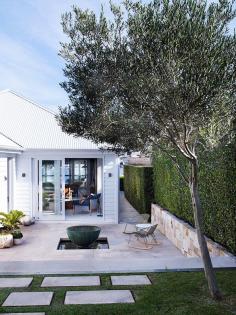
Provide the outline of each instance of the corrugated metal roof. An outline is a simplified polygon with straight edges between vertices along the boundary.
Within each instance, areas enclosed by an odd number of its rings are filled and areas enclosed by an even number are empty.
[[[42,107],[10,90],[0,92],[0,132],[13,141],[26,149],[66,149],[93,150],[97,150],[98,146],[91,141],[88,140],[81,137],[76,138],[63,132],[55,119],[55,114],[47,109]],[[1,144],[1,137],[0,142]]]

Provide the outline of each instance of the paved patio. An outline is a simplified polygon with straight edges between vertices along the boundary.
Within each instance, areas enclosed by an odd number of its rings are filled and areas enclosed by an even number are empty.
[[[128,272],[139,272],[175,269],[202,268],[201,258],[188,258],[182,255],[180,251],[165,237],[157,231],[157,237],[161,244],[149,250],[139,250],[128,247],[127,240],[127,235],[123,235],[124,224],[114,225],[103,225],[100,236],[108,238],[110,249],[76,250],[57,250],[57,246],[60,238],[66,237],[66,228],[71,223],[41,223],[37,222],[35,225],[23,228],[24,242],[20,245],[7,249],[1,250],[0,261],[0,274],[70,274],[97,273]],[[215,257],[213,260],[214,265],[218,267],[236,267],[236,263],[231,257]]]
[[[102,229],[100,237],[108,237],[109,249],[73,250],[57,250],[58,243],[61,238],[67,238],[66,231],[67,227],[76,223],[75,222],[51,222],[49,223],[37,222],[33,225],[28,227],[23,227],[24,240],[22,244],[8,249],[1,250],[0,261],[0,275],[28,274],[82,274],[131,272],[145,272],[164,271],[172,269],[177,270],[199,269],[203,267],[201,258],[186,258],[167,238],[157,231],[156,235],[160,245],[154,246],[149,250],[143,250],[130,248],[127,242],[128,236],[122,233],[124,229],[125,223],[114,225],[105,225],[99,224]],[[139,220],[139,215],[135,209],[128,203],[123,194],[120,195],[120,221],[124,222],[135,223]],[[236,260],[231,257],[216,257],[212,258],[214,267],[232,267],[236,268]],[[78,220],[76,224],[80,224]]]

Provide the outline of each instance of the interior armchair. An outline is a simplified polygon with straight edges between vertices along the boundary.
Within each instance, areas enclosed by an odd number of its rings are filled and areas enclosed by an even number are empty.
[[[101,193],[97,194],[90,194],[86,197],[83,197],[73,200],[73,209],[75,214],[75,207],[78,206],[84,206],[88,207],[88,209],[91,216],[93,210],[94,210],[92,206],[92,200],[96,200],[96,210],[98,215],[102,214],[101,213],[101,208],[100,201]]]

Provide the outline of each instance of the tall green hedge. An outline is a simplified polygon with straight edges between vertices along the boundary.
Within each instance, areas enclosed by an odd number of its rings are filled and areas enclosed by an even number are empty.
[[[127,199],[135,209],[142,213],[150,213],[151,207],[151,203],[153,200],[153,171],[152,167],[137,166],[129,165],[125,165],[124,170],[124,187],[125,195]]]
[[[204,152],[200,153],[199,162],[200,160],[199,171],[199,184],[200,196],[204,212],[204,227],[206,235],[216,241],[228,248],[231,252],[236,253],[236,155],[235,144],[218,148],[208,153]],[[189,189],[187,185],[182,180],[178,172],[171,162],[164,156],[156,153],[153,159],[154,181],[154,196],[155,202],[166,208],[177,216],[185,220],[194,225],[193,213],[192,208]],[[181,160],[184,166],[188,167],[185,161]]]

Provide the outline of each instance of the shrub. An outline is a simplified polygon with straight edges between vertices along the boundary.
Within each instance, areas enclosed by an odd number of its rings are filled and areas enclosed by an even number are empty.
[[[124,168],[124,187],[125,195],[127,199],[135,209],[141,213],[150,213],[151,209],[151,203],[153,200],[153,171],[152,167],[125,165]]]
[[[204,213],[204,226],[205,234],[209,237],[223,245],[235,254],[236,252],[236,244],[235,240],[236,234],[236,188],[235,184],[236,172],[235,145],[232,144],[227,146],[217,148],[210,152],[201,152],[199,159],[200,163],[199,168],[199,188],[202,205]],[[189,189],[187,185],[182,180],[178,172],[170,160],[164,156],[156,153],[153,158],[154,180],[154,198],[156,202],[177,216],[194,225],[193,213]]]
[[[18,210],[12,210],[8,213],[0,212],[0,223],[5,231],[12,231],[19,228],[20,223],[21,224],[20,220],[23,216],[24,218],[24,213],[22,211]]]
[[[24,236],[23,235],[20,229],[16,229],[18,230],[14,230],[11,234],[12,234],[14,239],[20,239]]]

